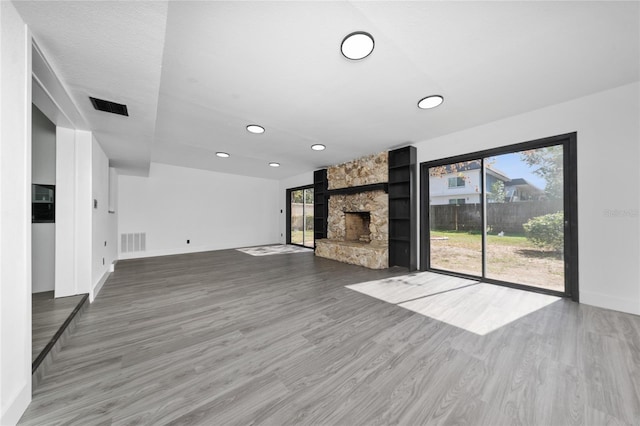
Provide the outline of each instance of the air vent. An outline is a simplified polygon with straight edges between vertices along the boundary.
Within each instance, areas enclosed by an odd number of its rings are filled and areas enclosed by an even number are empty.
[[[146,233],[128,233],[126,234],[121,234],[121,253],[134,252],[142,251],[146,251]]]
[[[96,110],[107,112],[120,115],[129,116],[128,111],[126,105],[100,99],[90,97],[91,102]]]

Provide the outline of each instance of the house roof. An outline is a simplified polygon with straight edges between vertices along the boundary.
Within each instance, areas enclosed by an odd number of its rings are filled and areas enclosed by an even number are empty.
[[[532,191],[533,192],[539,193],[543,193],[544,191],[536,186],[532,184],[523,178],[516,178],[514,179],[509,180],[511,181],[505,183],[506,188],[507,187],[517,187],[521,188],[526,187]]]

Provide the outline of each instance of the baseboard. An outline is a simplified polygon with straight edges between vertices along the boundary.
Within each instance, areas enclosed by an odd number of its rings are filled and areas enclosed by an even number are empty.
[[[5,426],[16,425],[28,407],[31,401],[31,382],[28,381],[4,411],[0,419],[0,425]]]
[[[94,286],[89,295],[89,302],[92,303],[95,299],[112,272],[112,267],[110,267],[103,275]]]
[[[169,249],[155,250],[143,252],[125,253],[119,253],[118,259],[122,260],[144,258],[185,254],[211,251],[226,250],[249,247],[269,245],[279,245],[279,242],[272,242],[270,243],[255,243],[230,247],[224,247],[212,245],[210,246],[201,246],[186,248]]]
[[[639,300],[625,299],[610,296],[610,295],[594,292],[585,291],[580,288],[580,303],[613,310],[638,315],[640,315],[640,311]]]

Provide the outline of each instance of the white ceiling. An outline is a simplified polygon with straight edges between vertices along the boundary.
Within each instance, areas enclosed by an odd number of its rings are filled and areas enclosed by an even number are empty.
[[[150,161],[252,176],[279,179],[412,142],[416,142],[639,80],[640,76],[640,3],[636,2],[325,2],[224,2],[216,1],[174,2],[14,1],[39,45],[110,158],[123,173],[146,175]],[[358,29],[374,35],[375,51],[362,61],[348,61],[338,50],[344,36]],[[129,118],[93,110],[88,95],[129,105]],[[433,110],[419,110],[417,100],[432,93],[445,96],[445,104]],[[255,122],[267,128],[263,135],[249,134],[244,127]],[[324,152],[312,152],[309,145],[320,142],[328,146]],[[231,153],[229,160],[215,157],[216,150]],[[268,167],[270,161],[281,162],[281,168]]]

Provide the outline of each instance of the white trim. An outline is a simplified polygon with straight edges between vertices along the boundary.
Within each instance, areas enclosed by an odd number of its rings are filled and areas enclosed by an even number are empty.
[[[90,292],[89,295],[89,302],[92,303],[95,299],[99,293],[105,283],[113,271],[114,269],[114,265],[113,263],[110,267],[103,275],[93,287]]]
[[[579,290],[580,299],[580,303],[593,306],[610,309],[631,314],[640,315],[640,307],[638,307],[636,301],[629,299],[625,299],[612,296],[611,295],[581,290]]]
[[[17,424],[31,402],[31,394],[32,390],[31,385],[31,376],[23,388],[18,393],[2,415],[0,419],[0,425],[13,425]]]
[[[56,72],[47,60],[42,50],[38,45],[35,39],[32,39],[31,45],[32,59],[32,71],[31,75],[34,79],[47,95],[60,112],[72,125],[77,130],[88,130],[87,121],[77,107],[67,89],[58,77]]]

